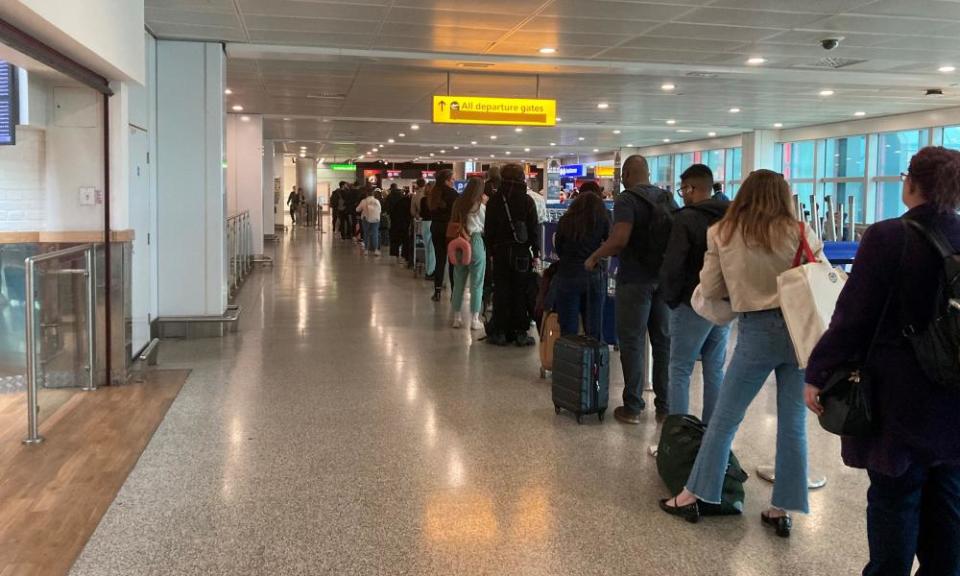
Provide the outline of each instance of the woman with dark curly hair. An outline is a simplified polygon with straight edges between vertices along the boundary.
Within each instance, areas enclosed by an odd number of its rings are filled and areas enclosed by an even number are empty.
[[[863,575],[909,576],[916,556],[920,565],[919,574],[960,575],[960,391],[934,383],[926,375],[910,342],[904,337],[905,326],[924,327],[930,323],[944,262],[931,243],[903,220],[913,220],[929,230],[940,231],[955,252],[960,250],[960,152],[940,147],[926,147],[913,157],[903,179],[902,199],[908,210],[904,216],[872,225],[862,238],[851,275],[838,301],[831,325],[813,352],[806,370],[806,403],[817,415],[823,411],[818,396],[833,372],[859,360],[867,360],[871,380],[871,401],[879,429],[871,437],[843,437],[842,458],[848,466],[866,469],[871,482],[867,495],[867,522],[870,559]],[[867,349],[875,338],[874,348],[868,360]]]

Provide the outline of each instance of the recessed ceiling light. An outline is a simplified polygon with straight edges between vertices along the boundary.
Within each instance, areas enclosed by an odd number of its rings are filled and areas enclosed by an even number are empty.
[[[945,73],[951,73],[955,71],[956,70],[955,66],[949,65],[945,65],[938,68],[938,72]]]
[[[395,143],[395,140],[391,138],[392,139],[388,139],[388,143]]]
[[[779,122],[773,124],[774,128],[782,128],[783,126],[783,124]]]
[[[825,97],[834,95],[835,91],[828,89],[824,89],[826,90],[821,90],[819,93],[820,96],[824,96]]]
[[[516,127],[514,131],[518,133],[523,132],[523,128],[521,127]]]
[[[224,90],[224,94],[227,95],[232,95],[233,93],[233,91],[229,88],[227,88]]]
[[[552,142],[548,145],[552,146],[556,146],[556,143],[554,142]]]
[[[865,111],[856,111],[855,113],[854,111],[854,116],[859,117],[867,116]]]
[[[556,122],[561,122],[563,119],[560,117],[556,117]]]
[[[730,108],[729,111],[731,113],[740,113],[741,111],[741,109],[737,107],[732,107],[734,108]]]
[[[666,119],[666,124],[670,125],[674,125],[676,124],[676,120],[674,119],[668,119],[667,121]]]
[[[435,157],[435,154],[434,153],[430,153],[430,157]]]
[[[617,135],[621,134],[621,130],[617,129],[615,129],[614,131],[613,129],[613,134]]]
[[[494,154],[490,154],[490,158],[495,158],[495,155]]]
[[[244,110],[243,106],[239,105],[235,105],[231,107],[233,111],[240,112]]]
[[[403,138],[406,136],[404,132],[403,134],[402,132],[398,134],[398,137]]]
[[[477,145],[477,141],[471,141],[471,145]]]
[[[628,143],[627,145],[626,143],[626,147],[630,148],[634,147],[633,144]]]
[[[411,130],[419,130],[420,126],[417,124],[413,124],[410,126]]]
[[[578,137],[578,141],[584,141],[585,139],[585,137]]]
[[[511,152],[510,151],[506,151],[505,154],[507,155],[511,155]]]
[[[765,63],[766,62],[765,58],[759,57],[752,57],[747,60],[747,64],[752,65],[760,65]]]
[[[679,133],[691,133],[692,131],[688,129],[677,129],[676,132]]]
[[[665,83],[661,85],[661,89],[664,91],[672,91],[675,89],[675,85],[671,83]]]
[[[453,146],[454,151],[455,150],[458,150],[459,148],[459,146]]]
[[[716,137],[717,133],[712,131],[710,132],[708,132],[708,137]]]
[[[664,138],[663,141],[664,143],[668,143],[672,141],[671,140],[670,138]]]
[[[599,151],[600,150],[596,148],[594,149],[593,150],[594,153],[598,153]]]
[[[446,152],[446,150],[440,150],[441,155],[442,154],[445,154]]]
[[[529,152],[532,150],[528,147],[527,147],[525,148],[524,149],[525,152]]]
[[[282,119],[285,121],[289,121],[292,119],[290,118],[286,117]]]
[[[556,49],[552,47],[543,47],[538,50],[542,54],[552,54],[556,53]]]
[[[381,149],[383,148],[383,145],[380,145],[376,148]]]
[[[491,140],[495,140],[497,139],[497,135],[491,135],[490,138]]]
[[[605,102],[601,102],[597,104],[597,108],[600,109],[607,109],[609,108],[609,104]]]
[[[361,159],[365,158],[365,155],[362,154],[357,158]]]

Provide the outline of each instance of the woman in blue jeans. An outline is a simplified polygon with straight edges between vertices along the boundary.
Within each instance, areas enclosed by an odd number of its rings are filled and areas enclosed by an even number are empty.
[[[768,170],[756,170],[746,179],[723,219],[708,230],[706,256],[700,278],[703,295],[712,299],[729,298],[733,309],[740,314],[738,341],[696,461],[684,490],[678,496],[660,501],[662,510],[694,522],[700,521],[701,504],[719,504],[732,443],[747,410],[772,372],[776,375],[777,403],[776,476],[771,507],[761,515],[762,522],[774,528],[779,536],[788,537],[793,526],[788,511],[808,512],[806,417],[804,402],[804,379],[781,312],[776,278],[791,267],[801,242],[806,242],[817,257],[822,257],[822,243],[806,225],[798,223],[794,214],[790,187],[781,175]]]
[[[559,256],[558,271],[554,279],[557,284],[555,302],[561,334],[578,334],[581,316],[586,334],[596,339],[601,340],[602,310],[605,292],[604,277],[599,268],[588,272],[584,267],[585,260],[608,238],[610,231],[610,219],[603,202],[598,195],[591,192],[584,192],[577,196],[559,222],[554,241],[555,250]]]
[[[942,234],[954,253],[960,250],[960,151],[930,147],[922,149],[912,158],[904,178],[902,200],[909,210],[903,218],[884,221],[871,226],[862,238],[851,275],[839,299],[831,324],[812,354],[806,372],[808,406],[819,415],[822,411],[818,396],[832,373],[858,359],[868,362],[866,368],[873,377],[871,389],[873,409],[879,423],[875,435],[863,438],[843,437],[841,454],[846,465],[867,470],[871,482],[867,495],[867,528],[870,558],[863,575],[908,576],[917,557],[922,575],[960,576],[960,391],[936,384],[927,377],[914,349],[903,335],[906,324],[922,329],[931,320],[943,267],[942,258],[917,230],[908,229],[906,219]],[[876,333],[875,345],[870,359],[865,356]]]

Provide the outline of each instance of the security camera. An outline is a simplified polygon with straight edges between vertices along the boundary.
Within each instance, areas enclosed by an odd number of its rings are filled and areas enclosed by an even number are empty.
[[[837,37],[835,38],[826,38],[821,40],[820,43],[823,49],[828,50],[832,50],[838,47],[838,46],[843,39],[843,37]]]

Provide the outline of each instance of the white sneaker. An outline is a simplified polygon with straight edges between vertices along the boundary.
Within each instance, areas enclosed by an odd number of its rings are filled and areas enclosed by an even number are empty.
[[[471,330],[477,331],[483,329],[483,324],[480,320],[478,316],[474,316],[472,319],[471,324]]]
[[[462,328],[463,324],[462,316],[458,314],[454,318],[452,325],[453,329],[458,329]]]
[[[374,256],[379,258],[381,255],[381,251],[379,250],[377,250],[373,252],[373,254]]]

